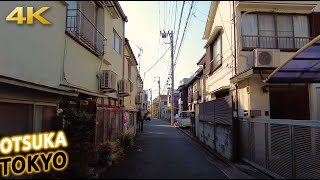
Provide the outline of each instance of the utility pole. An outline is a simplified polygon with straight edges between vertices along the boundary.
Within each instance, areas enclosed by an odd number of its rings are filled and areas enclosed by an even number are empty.
[[[152,89],[149,89],[150,93],[150,112],[152,116],[153,111],[152,110],[152,103],[153,105],[152,100]]]
[[[140,71],[141,57],[142,52],[143,54],[143,49],[140,47],[136,45],[138,47],[139,51],[138,55],[139,61],[139,66],[138,67],[140,73]]]
[[[173,35],[173,31],[169,31],[166,33],[165,31],[161,32],[160,30],[160,34],[162,35],[162,38],[167,38],[167,34],[168,35],[170,36],[171,52],[171,125],[173,125],[174,121],[174,103],[173,105],[174,101],[174,59],[173,61],[174,57],[173,50],[174,47],[173,42],[174,42],[173,37],[174,39]],[[168,44],[167,42],[166,44]]]
[[[160,89],[161,91],[160,86],[160,77],[156,77],[154,78],[158,78],[158,82],[159,94],[159,115],[158,116],[160,120],[161,118],[161,98]]]

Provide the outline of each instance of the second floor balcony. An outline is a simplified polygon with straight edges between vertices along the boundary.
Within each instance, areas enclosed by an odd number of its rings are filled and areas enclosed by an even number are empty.
[[[104,45],[106,40],[107,40],[103,34],[97,29],[96,20],[94,17],[86,16],[81,10],[77,9],[68,9],[67,12],[67,18],[66,33],[72,38],[84,47],[97,56],[103,56],[104,54]]]
[[[246,12],[241,14],[241,22],[242,26],[240,30],[241,32],[241,38],[242,50],[248,50],[250,51],[257,48],[268,49],[279,49],[282,51],[292,52],[296,51],[302,47],[313,39],[310,35],[312,31],[310,28],[311,24],[310,19],[306,14],[280,13],[251,12]]]
[[[292,52],[296,51],[302,47],[313,39],[313,37],[298,37],[278,36],[272,36],[246,35],[242,35],[241,39],[242,45],[242,50],[247,50],[252,51],[252,50],[257,48],[272,49],[280,49],[281,51],[285,51]]]

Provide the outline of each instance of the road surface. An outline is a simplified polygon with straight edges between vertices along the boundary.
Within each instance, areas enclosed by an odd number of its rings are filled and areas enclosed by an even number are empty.
[[[133,179],[139,178],[140,179],[152,179],[185,178],[192,179],[207,178],[214,179],[218,178],[227,179],[229,178],[215,166],[201,150],[199,150],[199,145],[189,139],[166,121],[153,119],[153,120],[145,122],[144,131],[142,134],[138,134],[136,140],[135,145],[132,151],[126,155],[126,159],[122,161],[118,164],[110,168],[104,173],[103,178],[114,179],[126,178]]]

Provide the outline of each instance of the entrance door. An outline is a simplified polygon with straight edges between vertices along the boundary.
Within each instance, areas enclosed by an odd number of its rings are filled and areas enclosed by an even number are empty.
[[[309,101],[309,97],[308,90],[307,86],[271,86],[270,89],[270,118],[273,119],[289,119],[306,120],[310,119]]]

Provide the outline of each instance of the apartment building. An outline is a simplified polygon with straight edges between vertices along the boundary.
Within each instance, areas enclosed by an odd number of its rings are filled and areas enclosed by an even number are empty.
[[[163,118],[167,117],[167,105],[168,103],[167,98],[168,100],[167,95],[160,95],[161,99],[160,100],[160,110],[159,107],[159,96],[155,98],[152,102],[152,117],[155,118]]]
[[[200,63],[204,68],[203,72],[206,85],[206,102],[200,104],[200,110],[199,115],[200,121],[198,129],[199,139],[223,157],[231,160],[238,157],[260,169],[279,178],[303,178],[320,177],[319,173],[312,170],[319,165],[306,159],[310,157],[315,157],[319,155],[319,151],[315,150],[318,128],[317,122],[312,120],[319,120],[320,95],[319,80],[319,52],[318,47],[320,36],[320,1],[212,1],[203,37],[206,42],[204,47],[206,50],[205,61]]]
[[[127,18],[117,1],[59,1],[37,2],[31,1],[21,2],[9,1],[3,3],[0,9],[1,17],[5,17],[17,6],[40,8],[45,6],[51,8],[43,16],[52,24],[44,25],[37,21],[32,25],[19,25],[7,22],[2,18],[1,22],[3,26],[0,36],[3,42],[0,46],[1,59],[0,72],[0,114],[2,127],[0,133],[6,135],[45,131],[62,128],[62,121],[56,121],[59,108],[75,107],[80,110],[86,111],[96,116],[96,142],[101,142],[107,139],[114,139],[118,133],[123,131],[123,121],[124,103],[128,98],[126,92],[127,69],[128,65],[124,66],[128,61],[132,68],[137,62],[123,55],[128,51],[125,45],[125,25]],[[137,76],[137,70],[132,76]]]
[[[302,83],[298,84],[286,83],[279,84],[273,83],[264,83],[263,80],[274,70],[283,63],[295,52],[302,47],[319,34],[318,23],[316,19],[318,17],[319,5],[314,1],[301,2],[295,1],[292,2],[278,3],[274,1],[240,1],[228,2],[218,1],[211,3],[209,15],[203,38],[207,41],[205,45],[206,51],[206,59],[204,72],[207,76],[206,84],[207,94],[206,100],[211,100],[230,95],[237,96],[238,102],[238,111],[239,117],[272,118],[305,119],[314,119],[318,118],[314,109],[319,103],[309,97],[317,92],[318,84]],[[285,102],[285,106],[280,104],[275,101],[281,99]],[[221,13],[222,9],[230,11],[227,13]],[[282,94],[286,92],[287,96],[282,96]],[[232,22],[235,17],[235,24]]]
[[[184,78],[179,82],[179,86],[177,90],[179,91],[178,107],[179,109],[178,113],[180,114],[183,110],[184,111],[188,110],[188,91],[186,87],[185,89],[186,84],[189,82],[189,78]]]
[[[129,132],[134,134],[136,132],[137,122],[138,113],[141,113],[142,108],[141,106],[142,100],[142,96],[141,94],[143,89],[142,85],[142,81],[140,76],[138,70],[137,66],[138,64],[131,47],[128,39],[126,37],[125,40],[125,48],[124,55],[126,60],[123,65],[124,67],[124,84],[126,84],[126,87],[124,87],[124,91],[125,95],[124,100],[125,120],[124,124],[125,132]]]

